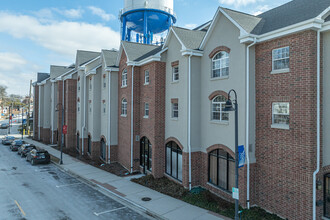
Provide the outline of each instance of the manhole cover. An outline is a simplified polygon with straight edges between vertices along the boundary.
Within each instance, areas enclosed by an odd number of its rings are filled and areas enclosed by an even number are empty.
[[[150,201],[152,199],[148,197],[144,197],[140,200],[145,201]]]

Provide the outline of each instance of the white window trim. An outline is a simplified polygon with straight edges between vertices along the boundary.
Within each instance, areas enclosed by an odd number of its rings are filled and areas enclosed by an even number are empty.
[[[126,110],[126,114],[122,114],[122,112],[124,112],[125,112],[125,111],[123,111],[123,104],[124,99],[122,99],[121,104],[121,113],[121,117],[127,117],[127,103],[128,103],[126,99],[125,98],[126,102]]]
[[[179,66],[177,65],[175,66],[173,66],[172,69],[172,83],[176,83],[179,82],[180,78],[180,76],[179,71],[180,73]],[[175,79],[174,75],[175,76],[176,73],[178,76],[178,78],[176,81]],[[175,68],[178,68],[178,72],[177,73],[174,72]]]
[[[290,120],[289,119],[289,124],[279,124],[274,123],[274,105],[277,104],[281,103],[284,104],[282,103],[288,104],[289,112],[288,114],[275,114],[278,115],[289,115],[290,117],[290,103],[288,102],[273,102],[272,105],[272,121],[271,128],[281,129],[285,129],[286,130],[290,129],[289,125],[290,124]]]
[[[145,70],[144,81],[144,85],[149,85],[150,81],[150,74],[149,70]],[[148,73],[148,77],[146,75],[147,71]],[[146,79],[148,78],[148,79],[148,83]]]
[[[144,113],[144,117],[142,118],[149,118],[150,111],[149,110],[149,103],[145,103]],[[148,115],[146,114],[147,112],[148,109]]]
[[[223,125],[229,124],[229,120],[224,120],[222,119],[222,115],[223,111],[222,111],[221,107],[224,103],[225,106],[226,102],[215,102],[220,104],[220,120],[214,119],[213,118],[213,112],[216,112],[214,111],[213,110],[213,104],[215,104],[214,100],[221,95],[218,95],[214,97],[211,101],[211,122],[219,124],[225,124]],[[228,117],[229,119],[229,114]]]
[[[121,77],[121,88],[123,88],[127,87],[127,74],[128,76],[127,71],[126,69],[124,70],[123,71]],[[126,77],[126,79],[124,79],[124,74]]]
[[[177,103],[171,103],[171,118],[174,119],[178,119],[179,117],[179,104]],[[178,116],[176,117],[174,117],[174,111],[177,111],[178,112]],[[178,105],[177,110],[174,110],[174,104],[177,104]]]
[[[213,62],[217,61],[218,60],[220,60],[220,63],[221,63],[222,60],[226,60],[227,58],[229,60],[228,65],[229,72],[230,70],[230,60],[229,53],[225,51],[221,51],[217,53],[213,56],[211,64],[211,80],[220,79],[228,79],[230,74],[229,73],[228,71],[228,75],[224,76],[225,75],[222,75],[221,69],[222,69],[220,64],[220,69],[220,76],[216,77],[213,77],[213,72],[215,69],[213,67]],[[225,53],[229,56],[223,58],[217,59],[215,60],[215,57],[220,53]],[[227,67],[223,67],[226,68],[227,68]]]
[[[274,61],[280,60],[289,59],[289,65],[290,63],[290,46],[286,46],[286,47],[277,48],[272,50],[272,69],[271,74],[287,73],[290,72],[290,68],[276,69],[275,71],[274,66]],[[277,50],[283,49],[285,48],[289,48],[289,56],[284,58],[278,59],[274,59],[274,51]]]

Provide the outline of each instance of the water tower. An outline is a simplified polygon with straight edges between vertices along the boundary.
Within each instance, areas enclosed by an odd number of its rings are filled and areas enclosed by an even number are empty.
[[[134,37],[136,42],[147,44],[152,44],[157,35],[161,34],[168,30],[172,24],[176,23],[176,19],[175,15],[173,11],[173,0],[125,0],[124,10],[123,8],[120,13],[120,18],[122,25],[122,41],[134,41]]]

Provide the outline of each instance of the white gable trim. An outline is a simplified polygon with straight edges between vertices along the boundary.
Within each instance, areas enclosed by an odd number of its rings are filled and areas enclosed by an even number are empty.
[[[324,20],[329,14],[330,16],[330,5],[328,8],[324,10],[321,14],[316,17],[317,19],[321,19]]]
[[[240,31],[240,36],[249,34],[234,20],[220,7],[219,7],[213,19],[209,29],[208,30],[199,48],[200,50],[204,50],[206,43],[210,37],[210,36],[213,31],[215,27],[215,25],[220,13],[222,14],[236,26]]]
[[[163,49],[168,46],[170,40],[170,36],[173,34],[177,39],[181,45],[182,46],[182,50],[186,49],[185,45],[183,43],[180,38],[179,38],[177,34],[172,27],[171,27],[170,31],[167,37],[166,38],[165,45],[164,43]]]

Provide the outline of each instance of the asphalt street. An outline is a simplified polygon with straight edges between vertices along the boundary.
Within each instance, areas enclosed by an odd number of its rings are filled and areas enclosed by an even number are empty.
[[[52,164],[33,166],[15,152],[11,152],[8,146],[0,145],[0,220],[43,220],[47,219],[52,220],[82,220],[125,219],[129,220],[136,219],[150,219],[150,217],[119,202],[105,195],[88,185],[64,172]]]

